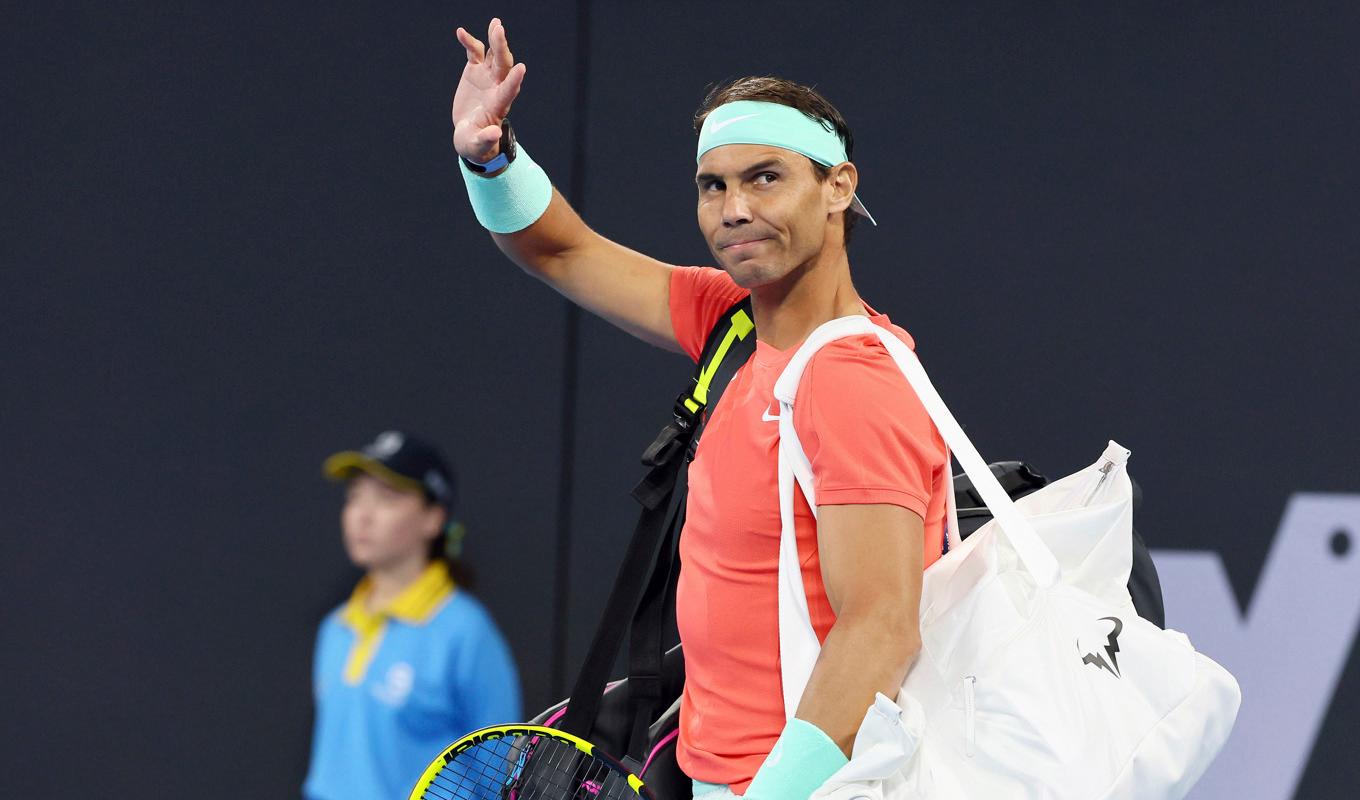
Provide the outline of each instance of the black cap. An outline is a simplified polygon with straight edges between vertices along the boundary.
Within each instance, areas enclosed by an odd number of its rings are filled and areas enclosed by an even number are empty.
[[[420,492],[452,513],[455,499],[453,474],[436,447],[414,435],[398,431],[385,431],[359,450],[341,451],[327,458],[323,465],[323,471],[328,478],[339,481],[349,480],[358,472],[367,473],[399,489]]]

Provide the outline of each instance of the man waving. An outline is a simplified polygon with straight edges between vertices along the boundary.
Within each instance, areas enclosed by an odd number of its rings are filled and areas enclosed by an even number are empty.
[[[853,286],[846,243],[857,216],[869,216],[856,194],[859,174],[851,159],[854,138],[840,113],[816,90],[769,76],[740,79],[710,91],[695,115],[697,221],[719,269],[668,265],[597,235],[579,218],[518,140],[506,118],[523,85],[527,68],[513,59],[502,22],[492,20],[485,44],[461,28],[457,34],[468,58],[453,103],[454,142],[475,216],[514,263],[578,304],[645,341],[698,358],[707,334],[725,310],[750,294],[756,326],[758,350],[736,374],[712,414],[691,470],[677,609],[686,662],[678,754],[680,766],[695,780],[695,797],[802,800],[845,762],[861,719],[877,692],[894,697],[920,645],[917,621],[922,571],[942,553],[948,468],[946,446],[886,350],[873,336],[842,339],[817,352],[801,380],[794,422],[816,477],[817,517],[799,496],[795,535],[810,613],[823,649],[793,718],[786,719],[780,676],[777,579],[780,533],[773,384],[808,333],[832,318],[867,315],[911,346],[911,336],[866,304]]]

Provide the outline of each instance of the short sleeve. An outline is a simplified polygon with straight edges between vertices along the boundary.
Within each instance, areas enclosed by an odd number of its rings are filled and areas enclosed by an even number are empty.
[[[830,343],[813,357],[803,377],[795,409],[795,425],[814,474],[818,505],[893,504],[926,518],[936,475],[946,464],[947,450],[924,407],[882,344],[859,336]]]
[[[469,613],[470,621],[458,646],[458,654],[452,663],[454,671],[450,682],[455,692],[455,706],[463,711],[462,728],[469,731],[488,726],[523,721],[518,673],[508,646],[485,610],[478,603]]]
[[[676,267],[671,271],[669,301],[669,306],[674,333],[683,351],[697,363],[709,334],[713,327],[727,310],[747,296],[749,292],[737,286],[723,270],[706,267]]]

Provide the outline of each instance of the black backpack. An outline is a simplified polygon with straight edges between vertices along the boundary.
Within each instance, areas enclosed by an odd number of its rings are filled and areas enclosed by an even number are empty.
[[[643,509],[592,643],[570,696],[530,720],[584,737],[623,762],[641,778],[656,800],[691,800],[693,782],[680,770],[676,758],[680,697],[684,684],[684,662],[681,644],[664,649],[664,640],[675,624],[674,598],[679,569],[678,538],[683,525],[688,471],[708,415],[737,369],[755,352],[755,334],[749,297],[729,309],[710,332],[689,387],[676,398],[671,420],[644,452],[642,460],[648,472],[632,493]],[[1134,531],[1134,565],[1128,586],[1139,615],[1164,627],[1164,613],[1157,573],[1141,537]],[[954,476],[960,536],[967,537],[992,518],[967,476]],[[989,465],[1005,490],[1016,500],[1046,485],[1049,481],[1028,463],[1009,461]],[[624,679],[607,682],[626,630],[629,634],[628,672]],[[1135,513],[1142,494],[1134,485]]]

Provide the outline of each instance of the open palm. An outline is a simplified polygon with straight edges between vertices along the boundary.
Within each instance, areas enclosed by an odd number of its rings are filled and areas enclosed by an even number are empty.
[[[515,64],[508,45],[504,27],[499,19],[492,19],[487,34],[488,47],[460,26],[456,35],[466,52],[467,60],[453,100],[454,147],[460,156],[479,163],[488,161],[497,155],[501,133],[500,124],[507,114],[522,85],[526,69],[523,63]]]

